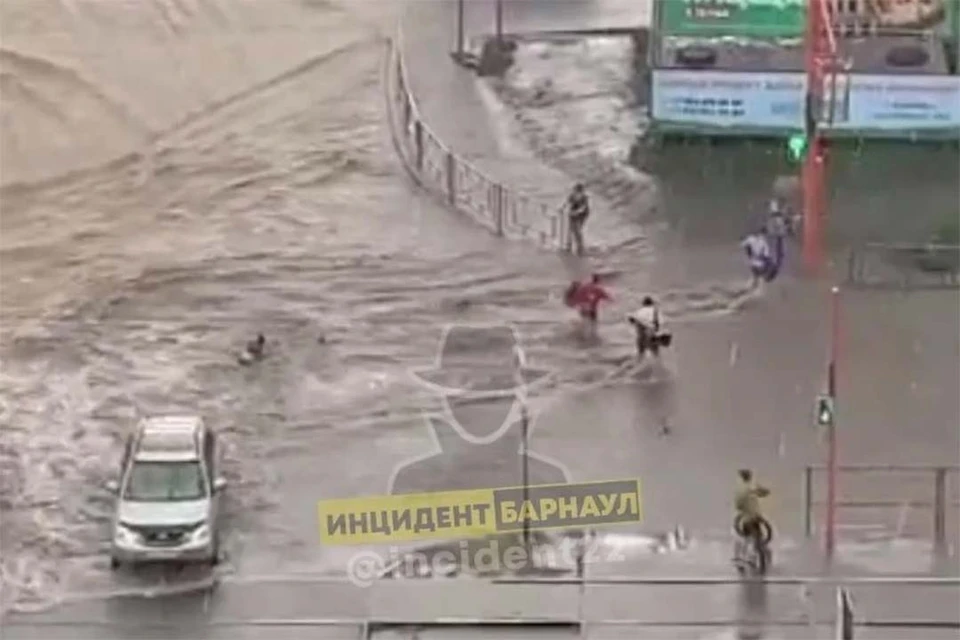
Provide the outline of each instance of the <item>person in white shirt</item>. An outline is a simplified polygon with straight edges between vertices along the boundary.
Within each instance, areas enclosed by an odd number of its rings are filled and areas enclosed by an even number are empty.
[[[757,288],[762,282],[770,268],[772,259],[770,246],[763,229],[750,234],[742,241],[741,245],[746,253],[752,277],[751,285],[751,289]]]
[[[638,357],[642,358],[648,350],[654,355],[658,355],[660,346],[657,337],[660,331],[660,317],[659,310],[652,297],[647,296],[642,300],[641,307],[628,316],[628,321],[634,326],[636,333],[636,342]]]
[[[771,199],[765,231],[771,245],[772,261],[772,276],[776,276],[785,259],[785,241],[790,231],[790,222],[787,216],[787,212],[778,199]]]

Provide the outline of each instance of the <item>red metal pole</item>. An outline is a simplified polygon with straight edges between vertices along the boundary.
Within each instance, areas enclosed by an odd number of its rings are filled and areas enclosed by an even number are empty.
[[[832,418],[828,427],[828,475],[827,498],[825,525],[825,550],[828,558],[833,556],[835,545],[835,522],[838,466],[836,420],[837,370],[840,336],[840,294],[838,286],[834,286],[831,290],[831,324],[830,357],[828,367],[828,395],[834,400],[834,408]]]
[[[823,140],[817,126],[802,169],[803,209],[803,242],[802,249],[804,266],[811,273],[818,273],[822,267],[823,251],[823,232],[822,228],[823,214],[824,175]],[[820,6],[823,0],[808,0],[807,13],[807,26],[805,42],[805,62],[807,81],[807,90],[812,99],[811,107],[816,109],[815,118],[819,123],[822,114],[823,86],[823,66],[829,45],[826,41],[829,24],[824,24]]]
[[[819,273],[822,265],[823,248],[822,229],[821,221],[823,217],[821,196],[823,180],[823,164],[820,158],[821,148],[820,136],[816,135],[812,141],[804,163],[802,184],[803,190],[803,244],[802,248],[804,265],[808,272],[812,274]]]

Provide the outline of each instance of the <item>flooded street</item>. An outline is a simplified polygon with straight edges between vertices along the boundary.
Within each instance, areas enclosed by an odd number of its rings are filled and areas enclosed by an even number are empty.
[[[514,271],[484,257],[496,245],[410,190],[399,174],[383,123],[382,67],[386,41],[370,15],[335,6],[273,3],[268,11],[253,3],[229,4],[43,3],[4,3],[4,81],[21,90],[4,93],[2,260],[3,309],[3,571],[5,607],[49,602],[80,592],[91,595],[144,587],[110,577],[105,554],[111,504],[102,484],[117,472],[122,438],[140,414],[198,412],[227,435],[232,525],[227,545],[234,569],[280,571],[277,558],[304,568],[318,551],[313,502],[326,491],[375,492],[351,461],[350,447],[366,448],[396,422],[416,415],[419,400],[405,392],[408,363],[431,360],[441,324],[453,315],[456,298],[476,296],[494,306],[537,281],[526,266]],[[236,350],[257,330],[267,334],[274,355],[263,368],[247,371],[235,365]],[[125,94],[143,129],[130,139],[106,106],[94,109],[93,96]],[[140,71],[126,65],[98,40],[121,31],[131,59],[143,59]],[[35,136],[40,144],[57,144],[61,149],[23,148],[40,121],[48,135]],[[507,248],[505,261],[534,258]],[[210,69],[181,62],[202,57]],[[310,491],[283,491],[296,482]],[[402,444],[383,456],[404,455]],[[535,284],[529,303],[541,303]],[[91,122],[70,122],[79,113]]]
[[[505,131],[545,162],[587,183],[607,222],[631,242],[600,246],[583,262],[495,239],[412,188],[396,158],[385,122],[384,61],[400,7],[389,2],[6,0],[0,7],[3,108],[0,240],[0,428],[2,610],[23,612],[77,600],[97,602],[64,609],[62,619],[89,618],[93,635],[104,638],[102,625],[185,616],[184,637],[195,637],[209,608],[227,617],[316,617],[317,601],[346,618],[363,608],[324,592],[260,591],[259,582],[294,576],[344,577],[352,549],[319,545],[316,500],[385,493],[394,467],[436,446],[423,418],[440,413],[439,398],[410,376],[410,369],[433,366],[445,325],[513,322],[531,362],[555,372],[551,383],[534,401],[533,449],[562,463],[575,481],[642,477],[645,523],[625,535],[628,546],[681,524],[702,542],[686,570],[728,572],[730,495],[736,468],[750,466],[775,489],[772,511],[786,556],[802,537],[801,470],[825,457],[812,421],[813,399],[823,386],[828,333],[827,283],[800,279],[794,265],[761,296],[750,295],[737,241],[762,207],[773,179],[789,170],[774,149],[670,149],[642,172],[625,163],[644,118],[629,87],[632,56],[625,40],[522,45],[513,72],[489,88],[506,109]],[[845,291],[839,400],[842,463],[957,465],[960,314],[956,290],[915,293]],[[140,415],[196,412],[223,433],[227,445],[228,509],[224,563],[216,571],[231,588],[216,599],[108,600],[197,583],[196,574],[110,572],[107,555],[112,499],[103,487],[117,472],[124,437]],[[923,236],[958,201],[956,152],[899,149],[839,162],[830,226],[838,272],[845,246],[853,241]],[[601,318],[601,343],[584,346],[559,298],[570,275],[607,272],[615,301]],[[885,510],[864,517],[904,543],[884,548],[890,573],[928,571],[929,514]],[[676,339],[661,368],[633,363],[633,335],[623,318],[647,292],[657,296]],[[925,477],[906,482],[886,477],[843,484],[852,499],[914,500],[930,489]],[[508,20],[535,29],[547,13],[553,27],[579,13],[509,2]],[[238,367],[236,353],[259,330],[267,335],[269,357],[257,367]],[[613,573],[650,572],[646,548]],[[876,569],[875,554],[851,550],[850,567]],[[498,476],[500,487],[519,483],[519,469]],[[652,570],[662,575],[685,570],[665,560]],[[263,613],[286,599],[289,612]]]
[[[812,398],[825,389],[830,315],[828,284],[844,283],[850,249],[867,242],[924,242],[958,215],[960,160],[955,148],[876,143],[837,150],[831,176],[828,227],[829,277],[818,284],[800,277],[799,244],[788,244],[786,271],[761,298],[740,290],[743,266],[736,244],[762,217],[775,184],[796,173],[778,142],[710,145],[693,141],[640,152],[642,171],[624,162],[647,123],[635,82],[635,61],[629,37],[602,37],[532,40],[519,45],[516,64],[504,80],[488,83],[512,113],[512,131],[527,142],[544,161],[585,182],[625,227],[647,237],[652,258],[639,268],[634,250],[605,255],[592,262],[630,277],[630,293],[650,287],[681,326],[671,401],[677,422],[698,431],[696,440],[723,454],[706,459],[720,466],[778,459],[795,473],[800,464],[823,462],[823,448],[812,425]],[[841,296],[838,405],[841,464],[958,464],[960,410],[952,389],[960,383],[960,297],[955,289],[901,292],[844,289]],[[851,499],[864,499],[865,486],[879,481],[875,495],[903,496],[915,478],[877,475],[841,478],[841,494]],[[849,523],[880,520],[883,515],[846,512],[838,517]]]

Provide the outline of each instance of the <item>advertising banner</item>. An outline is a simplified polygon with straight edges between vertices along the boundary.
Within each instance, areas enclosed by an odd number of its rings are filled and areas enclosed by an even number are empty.
[[[960,126],[960,77],[948,76],[852,75],[850,79],[849,110],[845,114],[842,109],[837,109],[836,128],[847,129],[917,130],[922,129],[942,129]]]
[[[653,74],[652,118],[657,121],[714,128],[781,130],[802,129],[806,76],[800,72],[756,73],[657,69]],[[960,76],[856,75],[838,77],[833,128],[839,131],[889,132],[958,129],[960,125]],[[828,92],[823,117],[826,121],[830,105]]]
[[[794,129],[802,127],[803,115],[804,78],[802,74],[790,73],[757,73],[673,70],[662,69],[653,72],[652,115],[655,120],[733,128],[752,127]]]
[[[806,0],[658,0],[660,7],[660,32],[666,36],[719,37],[723,36],[767,38],[799,38],[805,31]]]

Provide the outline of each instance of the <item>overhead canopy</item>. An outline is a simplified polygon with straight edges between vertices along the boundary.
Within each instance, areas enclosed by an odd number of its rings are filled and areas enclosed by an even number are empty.
[[[801,37],[805,28],[806,0],[658,0],[659,16],[658,24],[661,34],[669,36],[707,37],[784,38]]]

